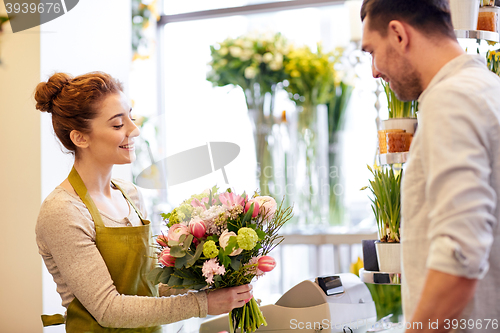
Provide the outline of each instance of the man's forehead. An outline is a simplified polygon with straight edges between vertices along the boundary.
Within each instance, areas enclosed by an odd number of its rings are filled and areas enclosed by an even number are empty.
[[[362,40],[361,49],[366,52],[370,52],[373,49],[374,45],[382,41],[382,37],[378,31],[369,28],[370,23],[369,22],[369,18],[370,17],[366,16],[362,23]]]
[[[363,22],[362,37],[361,43],[362,41],[361,47],[362,51],[369,52],[372,47],[372,39],[373,32],[370,31],[367,26],[367,23],[366,18]]]

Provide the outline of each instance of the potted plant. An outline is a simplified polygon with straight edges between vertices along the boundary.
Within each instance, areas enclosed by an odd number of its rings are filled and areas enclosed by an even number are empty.
[[[372,209],[378,226],[379,240],[376,244],[376,248],[379,270],[384,272],[401,273],[400,256],[400,228],[401,216],[400,212],[401,202],[400,192],[402,175],[401,171],[394,171],[392,167],[377,167],[372,169],[369,165],[368,168],[375,179],[369,181],[370,185],[361,189],[369,188],[373,195],[370,199],[372,203]]]
[[[388,101],[389,119],[382,122],[382,128],[378,133],[380,154],[395,152],[401,152],[408,151],[414,133],[415,133],[417,125],[417,115],[418,101],[408,101],[404,102],[398,99],[393,91],[388,84],[381,80]]]

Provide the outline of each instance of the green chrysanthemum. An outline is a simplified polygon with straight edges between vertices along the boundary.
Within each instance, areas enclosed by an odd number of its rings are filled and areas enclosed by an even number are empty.
[[[215,258],[219,253],[219,251],[214,241],[210,240],[210,241],[205,242],[203,246],[203,254],[208,258]]]
[[[239,247],[245,250],[251,250],[256,246],[258,239],[258,237],[254,229],[244,227],[238,230],[237,241]]]

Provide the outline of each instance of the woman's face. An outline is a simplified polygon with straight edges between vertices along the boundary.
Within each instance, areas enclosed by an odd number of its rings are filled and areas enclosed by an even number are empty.
[[[120,92],[121,93],[108,95],[103,101],[99,107],[98,116],[92,120],[91,127],[91,132],[88,136],[88,144],[87,151],[97,163],[108,164],[126,164],[134,161],[136,157],[134,143],[134,138],[138,136],[140,132],[134,123],[131,114],[132,110],[128,101],[124,93]]]

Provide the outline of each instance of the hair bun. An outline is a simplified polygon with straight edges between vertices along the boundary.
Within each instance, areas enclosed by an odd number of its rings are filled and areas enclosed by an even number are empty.
[[[53,101],[67,84],[74,78],[70,75],[65,73],[57,73],[52,75],[47,82],[42,82],[38,84],[35,91],[36,109],[45,112],[52,112],[52,107]]]

